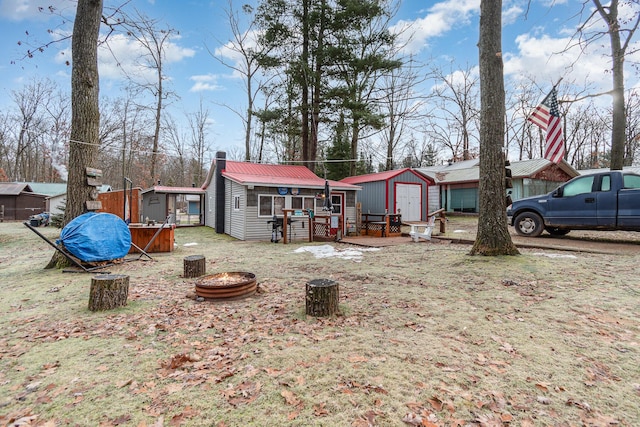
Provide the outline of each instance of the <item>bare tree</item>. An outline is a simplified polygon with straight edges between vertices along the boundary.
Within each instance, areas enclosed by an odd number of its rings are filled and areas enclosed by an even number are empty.
[[[448,137],[443,135],[443,140],[455,141],[450,148],[459,147],[462,152],[454,152],[454,160],[469,160],[475,157],[472,153],[472,145],[471,141],[474,135],[477,135],[477,123],[479,112],[477,104],[478,100],[478,77],[475,67],[468,67],[447,73],[440,69],[434,69],[433,74],[437,80],[434,90],[434,97],[437,101],[438,110],[441,112],[440,121],[449,124],[442,130]]]
[[[165,115],[163,119],[164,123],[163,129],[164,139],[173,153],[170,170],[171,180],[166,182],[177,182],[180,186],[184,185],[187,174],[187,153],[188,149],[187,144],[188,137],[178,124],[173,117],[169,115]]]
[[[142,67],[153,72],[155,78],[151,81],[141,81],[136,78],[131,77],[132,85],[142,91],[151,93],[155,100],[154,111],[154,127],[150,169],[151,178],[155,181],[158,177],[158,154],[163,110],[165,101],[175,94],[168,90],[164,84],[167,79],[165,66],[164,62],[167,48],[172,37],[178,34],[177,30],[167,27],[160,29],[158,20],[153,20],[136,10],[133,17],[125,16],[123,24],[128,31],[128,35],[134,38],[144,50],[145,54],[140,58]]]
[[[392,70],[381,79],[381,85],[378,103],[382,114],[386,119],[381,134],[382,139],[386,146],[386,170],[392,170],[394,166],[394,157],[402,142],[407,136],[407,131],[412,129],[419,120],[423,118],[424,97],[416,92],[416,87],[426,79],[420,75],[416,63],[410,59],[404,63],[402,68]]]
[[[228,6],[225,10],[228,24],[232,34],[232,39],[221,48],[211,53],[212,57],[225,66],[242,76],[245,89],[246,103],[246,111],[238,111],[225,104],[224,105],[240,117],[243,123],[245,132],[245,161],[251,161],[251,137],[253,130],[253,120],[255,113],[255,100],[263,86],[262,82],[255,80],[261,68],[258,60],[264,57],[268,52],[267,48],[260,44],[259,38],[254,36],[256,23],[252,16],[253,8],[249,5],[242,5],[242,11],[250,18],[246,29],[242,30],[240,17],[238,13],[233,7],[233,1],[229,0]],[[227,59],[229,51],[237,56],[237,61],[231,62]]]
[[[535,150],[534,143],[537,139],[533,132],[538,130],[530,121],[521,119],[530,115],[532,109],[531,105],[537,101],[538,91],[534,80],[530,80],[521,80],[514,86],[510,92],[509,107],[507,108],[506,127],[507,156],[511,150],[516,150],[515,157],[519,160],[530,159],[538,157],[542,148]]]
[[[627,121],[626,126],[626,132],[625,157],[626,163],[624,164],[629,166],[634,164],[640,148],[640,94],[638,90],[634,88],[625,99],[627,99],[626,112],[625,116]]]
[[[600,0],[592,0],[595,10],[587,7],[589,0],[584,0],[583,5],[583,12],[588,13],[583,23],[577,30],[578,43],[584,47],[594,43],[599,43],[602,38],[608,36],[609,40],[611,60],[612,90],[609,92],[612,96],[611,160],[611,170],[621,170],[625,163],[625,153],[626,133],[624,67],[625,58],[635,50],[631,42],[640,22],[640,12],[637,1],[625,1],[613,0],[607,5],[603,5]],[[596,22],[598,14],[605,24],[607,29],[601,31],[592,29],[597,27]],[[629,8],[633,15],[622,17],[618,14],[622,5]]]
[[[205,166],[204,161],[206,153],[211,151],[207,141],[207,134],[210,123],[209,118],[209,111],[203,107],[203,103],[201,98],[199,105],[199,109],[188,116],[188,120],[191,133],[191,156],[193,164],[190,173],[191,182],[199,185],[203,183],[205,178],[204,174]]]
[[[24,180],[38,180],[37,163],[34,157],[39,155],[40,136],[46,133],[45,115],[47,106],[51,99],[54,88],[52,81],[46,80],[33,80],[19,91],[12,91],[12,97],[17,109],[17,115],[14,122],[18,125],[16,136],[14,164],[12,169],[9,173],[17,179]]]
[[[504,123],[505,111],[505,101],[501,38],[501,18],[502,0],[481,0],[479,55],[481,99],[480,126],[480,156],[479,209],[478,229],[476,239],[470,253],[472,255],[514,255],[519,253],[512,241],[507,228],[506,207],[505,168],[503,148],[505,133]]]

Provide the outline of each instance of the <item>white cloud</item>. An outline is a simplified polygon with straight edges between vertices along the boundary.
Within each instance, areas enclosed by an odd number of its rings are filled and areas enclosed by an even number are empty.
[[[54,16],[71,14],[75,14],[76,2],[69,0],[58,0],[54,2],[50,0],[0,0],[0,17],[12,21],[46,21],[50,19]]]
[[[511,75],[515,76],[525,74],[534,76],[540,83],[544,81],[555,82],[561,77],[568,77],[573,81],[579,83],[589,81],[602,88],[610,87],[611,83],[611,76],[605,71],[611,67],[607,49],[599,45],[592,45],[589,50],[583,51],[577,46],[572,47],[570,37],[554,38],[548,35],[542,35],[522,34],[515,39],[518,53],[510,53],[505,56],[505,75]]]
[[[190,79],[195,82],[189,90],[191,92],[214,91],[219,90],[223,87],[217,84],[217,76],[210,74],[205,75],[199,75],[191,76]]]
[[[149,66],[145,61],[149,54],[145,47],[132,38],[128,37],[123,34],[110,34],[107,44],[102,44],[98,52],[99,68],[101,77],[112,79],[123,79],[125,75],[139,82],[153,82],[157,78],[155,70]],[[194,49],[182,47],[175,43],[173,40],[179,40],[179,36],[165,44],[165,50],[164,65],[168,66],[172,63],[180,62],[186,58],[193,57],[196,53]],[[170,71],[167,66],[164,73],[170,75]]]
[[[503,10],[502,15],[502,20],[503,26],[515,23],[518,19],[522,18],[523,14],[525,12],[523,8],[517,5],[513,5],[508,7]]]
[[[472,16],[476,15],[479,11],[480,5],[480,0],[448,0],[437,3],[427,10],[427,15],[412,21],[401,20],[390,28],[391,32],[399,35],[401,44],[406,44],[405,50],[409,53],[416,53],[420,51],[425,47],[429,45],[429,40],[442,35],[454,28],[468,25]]]

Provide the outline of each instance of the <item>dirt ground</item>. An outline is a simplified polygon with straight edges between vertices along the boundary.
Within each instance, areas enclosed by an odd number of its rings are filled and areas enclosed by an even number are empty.
[[[428,242],[412,243],[408,237],[389,246],[296,242],[287,245],[264,242],[240,242],[203,227],[177,228],[174,252],[153,255],[153,260],[118,263],[103,270],[131,277],[126,307],[93,313],[87,307],[92,274],[43,270],[54,249],[20,223],[0,223],[0,426],[371,426],[640,426],[640,288],[637,269],[639,252],[611,246],[638,247],[636,234],[573,232],[563,239],[541,238],[519,244],[521,255],[506,257],[473,257],[468,255],[476,224],[473,217],[450,217],[445,235]],[[196,280],[183,277],[185,256],[205,255],[207,274],[248,270],[256,275],[259,292],[246,298],[228,301],[199,301],[192,298]],[[339,284],[339,313],[328,317],[307,316],[305,308],[306,284],[313,279],[328,279]],[[53,240],[60,231],[48,228],[40,230]]]

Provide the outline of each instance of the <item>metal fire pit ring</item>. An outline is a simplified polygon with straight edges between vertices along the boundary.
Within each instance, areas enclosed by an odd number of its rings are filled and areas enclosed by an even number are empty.
[[[255,274],[248,272],[226,272],[203,276],[198,279],[195,284],[195,291],[197,296],[207,299],[232,299],[246,297],[254,294],[257,290],[257,284]]]

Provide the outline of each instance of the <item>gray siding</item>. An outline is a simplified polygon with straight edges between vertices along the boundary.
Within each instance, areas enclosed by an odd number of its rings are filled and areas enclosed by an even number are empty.
[[[386,201],[386,183],[383,181],[376,181],[361,184],[362,190],[358,196],[362,206],[362,212],[365,213],[369,212],[372,213],[382,213],[385,211]]]
[[[245,186],[225,179],[225,202],[224,206],[225,212],[224,233],[240,240],[250,240],[267,241],[271,240],[272,227],[268,222],[271,218],[258,216],[258,208],[259,195],[278,195],[278,189],[274,187],[257,187],[250,190]],[[216,223],[215,182],[215,176],[206,189],[204,214],[205,225],[214,228]],[[293,223],[292,230],[295,235],[294,241],[308,240],[308,217],[304,216]],[[356,191],[346,191],[344,195],[346,201],[344,218],[355,218]],[[302,188],[299,196],[312,197],[322,190],[318,188]],[[237,211],[234,207],[234,196],[240,196],[240,205]]]
[[[214,186],[210,185],[206,190],[205,201],[205,225],[215,229],[215,193]]]
[[[350,205],[347,205],[345,210],[345,214],[343,220],[344,224],[344,228],[346,228],[346,222],[348,221],[354,224],[356,223],[356,213],[357,213],[356,209],[354,205],[348,206]]]
[[[440,187],[433,185],[428,187],[428,212],[433,212],[441,208],[440,199]]]
[[[427,183],[419,176],[407,171],[387,181],[376,181],[357,184],[363,188],[358,195],[358,199],[361,203],[363,213],[383,213],[387,208],[389,213],[395,213],[396,208],[396,184],[421,184],[421,217],[426,220],[426,214],[431,211],[439,208],[439,197],[436,188],[435,193],[431,190],[432,186]]]
[[[246,199],[247,199],[245,187],[232,181],[226,180],[225,187],[226,194],[225,199],[225,209],[226,213],[225,224],[225,231],[231,236],[240,240],[246,240],[246,226],[247,218]],[[240,196],[240,205],[239,210],[235,211],[234,200],[236,196]]]
[[[166,194],[156,194],[153,190],[144,194],[143,195],[143,221],[146,221],[147,217],[150,220],[154,220],[161,223],[165,221],[167,215]]]

